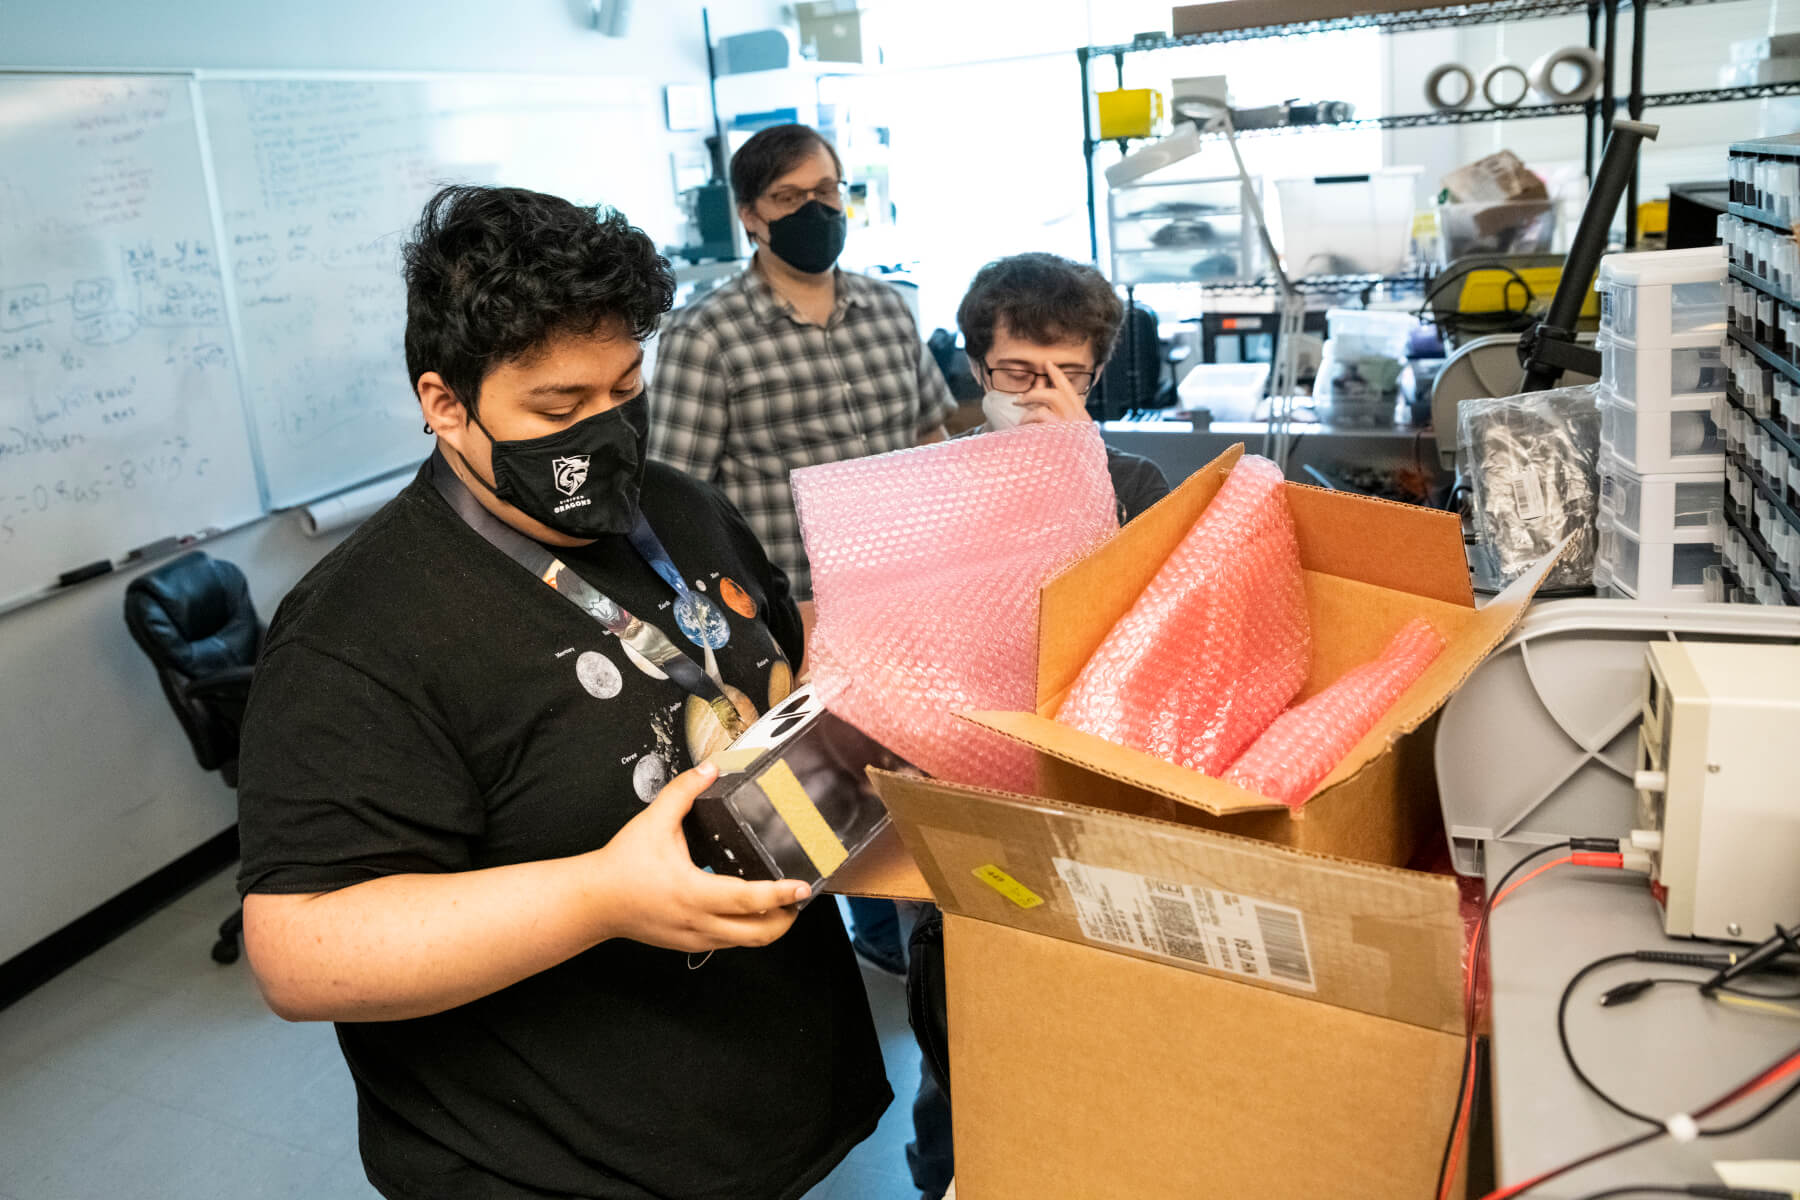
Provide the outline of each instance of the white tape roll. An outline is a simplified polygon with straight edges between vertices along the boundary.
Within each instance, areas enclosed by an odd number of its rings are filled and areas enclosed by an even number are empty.
[[[1450,111],[1463,109],[1476,95],[1476,86],[1474,78],[1467,68],[1458,63],[1446,63],[1437,67],[1428,75],[1424,84],[1424,97],[1434,111]],[[1454,100],[1446,100],[1441,95],[1441,84],[1452,76],[1461,77],[1461,98]]]
[[[1544,54],[1533,65],[1530,71],[1531,84],[1540,97],[1549,103],[1579,103],[1593,98],[1600,89],[1603,70],[1602,59],[1591,49],[1582,45],[1573,45]],[[1578,83],[1570,89],[1556,88],[1554,76],[1557,68],[1566,65],[1578,66],[1581,74]]]
[[[1509,109],[1519,107],[1530,93],[1531,81],[1526,71],[1515,64],[1503,62],[1491,67],[1482,79],[1481,91],[1488,104],[1496,109]],[[1510,99],[1496,99],[1495,85],[1498,80],[1509,75],[1517,76],[1519,82],[1518,95]]]

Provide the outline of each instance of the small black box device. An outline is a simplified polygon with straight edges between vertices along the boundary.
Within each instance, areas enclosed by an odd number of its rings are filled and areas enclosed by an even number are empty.
[[[806,685],[762,717],[727,749],[712,756],[722,774],[695,802],[683,825],[692,858],[703,869],[753,880],[795,879],[817,888],[880,833],[888,822],[887,812],[868,781],[866,769],[904,770],[903,761],[820,705],[811,687]]]

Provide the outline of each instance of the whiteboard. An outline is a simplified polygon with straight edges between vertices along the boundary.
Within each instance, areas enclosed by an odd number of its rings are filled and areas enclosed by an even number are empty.
[[[226,78],[203,72],[201,83],[243,355],[242,374],[255,445],[272,507],[294,506],[422,460],[431,450],[403,357],[405,306],[400,251],[427,198],[446,182],[496,183],[550,192],[582,204],[609,203],[640,222],[673,219],[672,183],[659,164],[654,92],[643,81],[463,76],[387,79]]]
[[[59,574],[161,539],[241,524],[263,512],[248,444],[189,78],[181,76],[0,76],[0,605],[41,590]]]

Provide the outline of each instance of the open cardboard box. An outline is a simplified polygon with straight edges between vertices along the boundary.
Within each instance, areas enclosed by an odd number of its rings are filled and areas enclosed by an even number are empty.
[[[1036,750],[1040,796],[1018,796],[877,772],[874,781],[923,881],[945,911],[958,1191],[963,1200],[1027,1197],[1381,1197],[1430,1195],[1455,1101],[1464,1045],[1461,995],[1463,936],[1457,885],[1447,877],[1398,870],[1434,809],[1428,718],[1518,620],[1554,556],[1480,610],[1472,603],[1457,520],[1443,514],[1289,485],[1316,644],[1306,696],[1377,653],[1405,620],[1424,615],[1447,641],[1444,652],[1299,810],[1056,724],[1051,718],[1078,671],[1214,496],[1242,452],[1234,448],[1043,590],[1037,712],[975,714],[972,719]]]
[[[1052,719],[1082,669],[1202,514],[1244,452],[1237,445],[1195,474],[1155,507],[1045,586],[1042,593],[1036,712],[973,712],[968,719],[1037,750],[1040,794],[1076,798],[1091,806],[1212,828],[1290,846],[1397,866],[1411,860],[1419,834],[1438,823],[1428,720],[1519,620],[1547,564],[1478,610],[1474,605],[1459,520],[1451,514],[1293,484],[1285,486],[1296,529],[1313,638],[1311,671],[1298,700],[1311,697],[1353,667],[1375,658],[1408,620],[1422,616],[1446,641],[1442,653],[1297,809],[1162,759],[1059,724]]]
[[[1463,938],[1456,883],[1451,878],[1368,865],[1068,802],[1004,795],[897,775],[876,775],[877,788],[945,915],[953,1123],[960,1200],[1122,1200],[1429,1196],[1455,1103],[1463,1049],[1459,967]]]

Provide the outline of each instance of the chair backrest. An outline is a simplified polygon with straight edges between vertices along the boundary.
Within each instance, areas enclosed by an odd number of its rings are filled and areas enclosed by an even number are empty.
[[[234,767],[250,667],[254,667],[263,634],[243,573],[234,565],[194,551],[132,581],[125,593],[124,616],[132,637],[156,667],[159,680],[203,768],[210,770]],[[195,686],[224,678],[240,679],[242,686],[206,689]]]
[[[1129,412],[1166,406],[1169,401],[1163,397],[1162,351],[1160,346],[1157,313],[1134,301],[1126,310],[1109,359],[1088,398],[1088,410],[1099,420],[1119,419]]]

